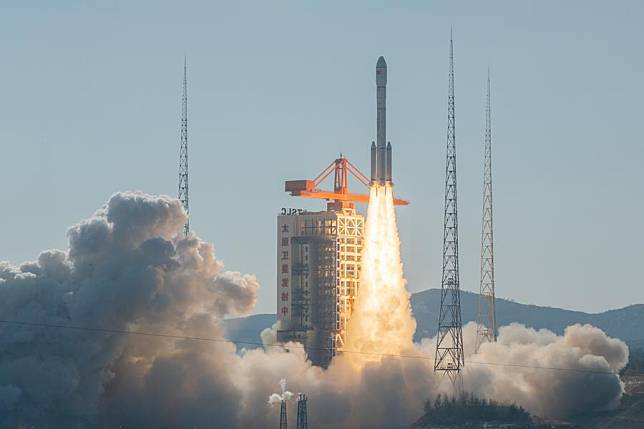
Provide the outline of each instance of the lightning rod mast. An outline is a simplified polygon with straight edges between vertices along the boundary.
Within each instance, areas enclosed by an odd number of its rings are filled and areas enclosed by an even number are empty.
[[[480,291],[477,327],[476,352],[484,341],[495,342],[497,337],[496,330],[495,297],[495,283],[493,237],[493,215],[492,192],[491,153],[491,114],[490,91],[490,76],[488,71],[485,119],[484,158],[484,178],[481,247],[480,276]]]
[[[189,217],[188,161],[188,147],[187,124],[187,69],[186,60],[184,56],[184,73],[183,82],[182,105],[181,121],[180,142],[179,184],[178,197]],[[190,230],[188,217],[184,226],[184,235],[188,235]]]
[[[441,286],[441,300],[434,365],[434,371],[441,371],[446,373],[453,385],[455,394],[462,394],[462,382],[461,371],[465,363],[464,358],[460,298],[459,262],[458,257],[458,229],[455,125],[454,67],[453,44],[453,37],[450,33],[449,85],[448,96],[447,160],[446,167],[443,253],[442,277]]]

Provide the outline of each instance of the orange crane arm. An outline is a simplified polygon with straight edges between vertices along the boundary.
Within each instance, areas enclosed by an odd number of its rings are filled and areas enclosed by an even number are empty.
[[[318,199],[332,200],[347,201],[363,203],[368,203],[369,199],[369,195],[365,194],[339,193],[320,191],[299,191],[295,193],[291,193],[291,195],[307,198]],[[398,198],[394,198],[394,204],[404,206],[409,204],[409,201]]]
[[[356,202],[367,203],[369,200],[369,195],[363,194],[354,194],[349,192],[348,187],[348,177],[349,173],[357,180],[369,189],[370,183],[369,178],[365,175],[354,165],[342,156],[335,160],[328,166],[313,180],[293,180],[285,182],[285,191],[290,193],[293,196],[330,200],[338,202],[343,202],[347,203]],[[334,184],[334,192],[326,191],[319,189],[319,184],[332,174],[330,173],[335,173]],[[398,198],[394,198],[394,205],[408,205],[409,201]]]

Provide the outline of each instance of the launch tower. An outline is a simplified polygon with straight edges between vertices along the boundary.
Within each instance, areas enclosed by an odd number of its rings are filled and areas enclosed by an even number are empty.
[[[277,290],[279,330],[277,336],[279,342],[296,341],[304,344],[308,356],[314,364],[326,367],[334,355],[343,350],[348,322],[358,290],[361,265],[360,259],[364,240],[364,217],[345,201],[338,200],[329,203],[326,211],[315,212],[301,211],[284,212],[278,216],[278,251]]]

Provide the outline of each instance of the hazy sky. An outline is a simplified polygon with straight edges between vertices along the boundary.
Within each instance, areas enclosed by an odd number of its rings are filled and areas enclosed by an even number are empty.
[[[0,258],[17,263],[35,258],[42,249],[66,246],[66,227],[92,214],[113,192],[132,189],[177,195],[180,89],[184,53],[188,57],[191,227],[214,245],[229,269],[256,273],[261,283],[257,312],[274,312],[276,216],[281,207],[322,208],[324,203],[294,199],[283,192],[284,179],[312,178],[341,152],[367,172],[370,142],[375,138],[375,62],[383,54],[388,62],[388,136],[394,149],[394,177],[397,193],[413,203],[398,210],[406,275],[411,291],[440,286],[446,126],[447,57],[450,25],[454,26],[456,69],[456,121],[462,280],[463,290],[478,291],[482,170],[484,87],[487,66],[491,66],[493,94],[493,162],[497,295],[523,302],[596,311],[644,302],[644,17],[644,3],[639,1],[429,2],[272,2],[80,1],[6,1],[0,6],[1,88],[0,106],[1,184]]]

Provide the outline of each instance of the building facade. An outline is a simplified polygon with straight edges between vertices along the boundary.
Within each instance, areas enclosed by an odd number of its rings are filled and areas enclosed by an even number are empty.
[[[326,368],[334,355],[341,353],[345,343],[347,326],[358,292],[364,234],[364,217],[352,207],[339,207],[334,209],[330,207],[327,211],[317,212],[295,211],[291,213],[283,213],[278,216],[277,259],[277,315],[279,323],[277,338],[280,342],[296,341],[303,344],[312,363]]]

